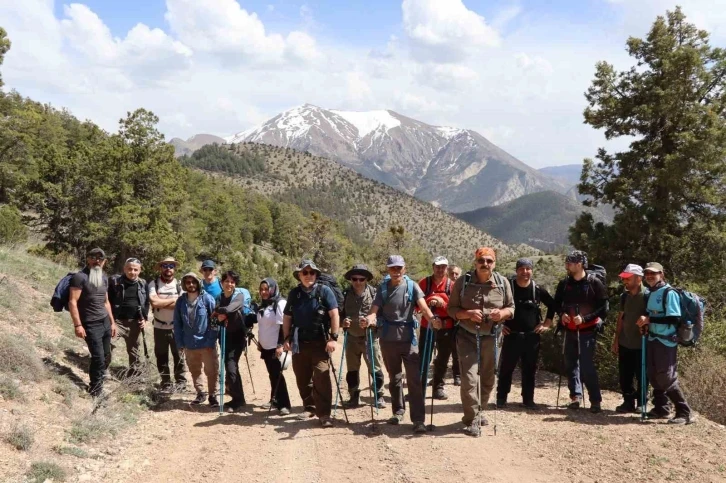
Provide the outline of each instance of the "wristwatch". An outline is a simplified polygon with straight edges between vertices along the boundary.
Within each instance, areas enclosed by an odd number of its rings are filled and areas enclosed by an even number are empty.
[[[330,336],[333,341],[337,341],[339,337],[339,334],[337,333],[331,333]]]

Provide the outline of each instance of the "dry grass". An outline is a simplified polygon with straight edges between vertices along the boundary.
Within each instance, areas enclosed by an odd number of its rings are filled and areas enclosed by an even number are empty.
[[[13,334],[3,333],[0,336],[0,371],[24,381],[40,381],[46,377],[46,371],[41,359],[36,352],[35,347],[30,339]]]
[[[702,347],[689,359],[688,364],[683,367],[679,377],[688,401],[692,407],[709,418],[721,424],[726,424],[726,357],[706,347]]]
[[[5,437],[5,441],[19,451],[27,451],[32,447],[35,440],[33,432],[31,428],[25,425],[17,424],[11,430]]]
[[[29,470],[26,474],[26,477],[29,483],[42,483],[48,480],[52,480],[54,482],[60,482],[65,481],[67,474],[63,468],[54,462],[41,461],[39,462],[33,462]]]

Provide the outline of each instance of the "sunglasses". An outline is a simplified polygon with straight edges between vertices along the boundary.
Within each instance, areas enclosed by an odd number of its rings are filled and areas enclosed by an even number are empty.
[[[475,261],[479,264],[492,264],[496,261],[494,259],[488,258],[480,258]]]
[[[193,280],[187,280],[183,283],[186,285],[195,285],[198,283]]]
[[[316,274],[316,272],[312,270],[304,270],[300,272],[301,275],[306,276],[310,276]]]
[[[201,271],[203,272],[212,271],[215,269],[211,268],[202,268]]]
[[[176,267],[176,265],[174,264],[163,264],[162,263],[161,268],[166,270],[171,269],[175,269]]]
[[[366,278],[362,277],[351,277],[351,281],[354,282],[365,282],[366,280]]]

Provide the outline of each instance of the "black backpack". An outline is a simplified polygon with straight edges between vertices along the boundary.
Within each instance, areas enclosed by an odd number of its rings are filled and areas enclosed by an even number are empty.
[[[51,306],[55,312],[61,312],[64,310],[69,311],[68,306],[71,280],[76,272],[70,272],[62,278],[58,283],[55,289],[52,297],[50,303]]]
[[[317,278],[317,283],[324,285],[330,288],[333,292],[337,301],[339,310],[342,310],[344,304],[345,296],[340,286],[337,281],[332,275],[325,273],[321,273]],[[316,288],[316,292],[315,297],[318,298],[318,302],[322,305],[324,305],[321,300],[319,295],[320,289]]]

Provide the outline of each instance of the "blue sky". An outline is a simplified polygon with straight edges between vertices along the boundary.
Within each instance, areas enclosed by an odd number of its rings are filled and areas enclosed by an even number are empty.
[[[308,102],[331,109],[362,110],[389,109],[428,123],[474,129],[526,163],[536,167],[580,162],[606,143],[601,133],[583,125],[584,93],[593,77],[595,61],[606,60],[623,69],[633,64],[624,51],[628,35],[643,36],[657,16],[676,5],[672,0],[492,1],[476,0],[305,0],[80,0],[76,3],[50,0],[0,1],[0,21],[14,44],[1,70],[7,87],[41,101],[68,108],[80,118],[90,119],[112,132],[126,112],[144,106],[160,116],[159,128],[169,137],[188,137],[196,133],[233,134],[260,123],[282,111]],[[691,21],[713,33],[713,43],[726,46],[726,0],[684,0],[680,3]]]

